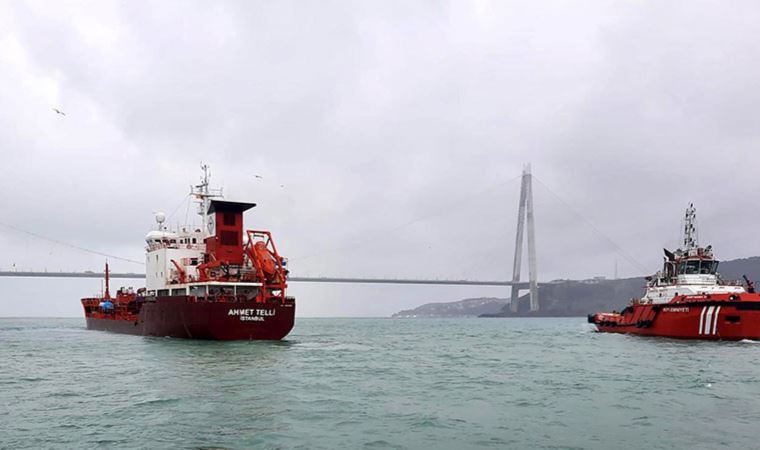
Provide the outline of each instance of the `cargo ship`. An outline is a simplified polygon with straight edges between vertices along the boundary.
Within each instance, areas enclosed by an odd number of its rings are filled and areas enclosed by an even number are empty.
[[[745,275],[743,281],[723,280],[718,271],[719,261],[714,258],[712,246],[700,247],[697,241],[696,211],[692,203],[686,211],[683,223],[681,248],[673,252],[664,248],[665,258],[662,270],[647,278],[645,294],[641,298],[632,300],[622,311],[604,312],[588,315],[588,322],[594,324],[599,332],[621,333],[687,339],[724,340],[760,339],[760,294],[756,293],[753,282]]]
[[[290,332],[294,324],[295,299],[286,295],[288,272],[286,259],[280,256],[269,231],[243,230],[243,213],[257,205],[223,200],[221,189],[211,189],[208,166],[202,165],[201,183],[191,187],[191,193],[198,205],[198,212],[202,219],[200,227],[184,227],[171,231],[164,224],[166,218],[163,213],[155,213],[156,228],[146,234],[146,272],[145,287],[138,289],[121,287],[111,295],[108,263],[105,270],[105,288],[101,295],[81,300],[88,329],[140,335],[213,340],[280,340]]]

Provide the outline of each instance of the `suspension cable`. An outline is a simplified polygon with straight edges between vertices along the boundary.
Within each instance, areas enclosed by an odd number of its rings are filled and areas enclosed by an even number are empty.
[[[144,265],[146,264],[143,262],[134,260],[110,254],[90,249],[55,239],[36,233],[19,228],[12,225],[0,222],[0,226],[25,234],[60,245],[75,249],[84,252],[118,260],[135,264]]]
[[[624,258],[638,269],[646,273],[647,269],[632,256],[610,238],[602,232],[590,221],[582,214],[576,210],[538,178],[534,174],[532,177],[571,212],[578,217],[584,222],[599,236],[610,244],[617,253],[624,257]]]

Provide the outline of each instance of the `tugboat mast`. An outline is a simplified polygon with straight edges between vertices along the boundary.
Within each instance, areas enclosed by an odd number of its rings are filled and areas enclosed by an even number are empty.
[[[683,238],[682,243],[684,252],[688,254],[689,250],[698,248],[698,236],[696,224],[696,211],[692,202],[686,210],[685,214],[683,230]]]

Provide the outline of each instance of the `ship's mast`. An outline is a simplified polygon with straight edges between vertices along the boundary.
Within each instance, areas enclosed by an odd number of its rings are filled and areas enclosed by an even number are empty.
[[[684,252],[687,252],[698,247],[698,236],[696,224],[696,211],[692,202],[686,210],[683,225],[683,238],[682,243]]]
[[[106,262],[105,265],[105,290],[104,297],[107,299],[111,299],[110,290],[110,274],[108,262]]]
[[[202,175],[200,184],[191,187],[191,195],[194,195],[198,203],[198,213],[202,218],[202,223],[201,228],[205,235],[209,235],[208,224],[208,209],[212,198],[218,198],[222,197],[222,189],[209,189],[211,175],[208,164],[201,164]]]

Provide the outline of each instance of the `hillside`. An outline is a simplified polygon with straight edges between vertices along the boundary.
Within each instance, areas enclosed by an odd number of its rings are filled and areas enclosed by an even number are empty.
[[[428,303],[414,309],[401,311],[392,315],[393,318],[442,317],[458,317],[479,316],[485,314],[498,314],[509,300],[505,299],[487,297],[481,298],[471,298],[453,302],[437,303]]]
[[[488,313],[480,315],[486,317],[523,316],[542,316],[546,317],[583,316],[593,312],[607,310],[620,310],[633,298],[642,296],[644,290],[645,280],[641,277],[637,278],[610,280],[603,280],[594,282],[578,281],[571,280],[540,285],[539,292],[541,311],[532,314],[528,309],[529,298],[527,294],[520,296],[518,312],[514,315],[507,304],[499,312],[492,314]]]
[[[645,280],[643,276],[634,278],[611,280],[591,280],[581,281],[569,280],[543,284],[539,288],[541,311],[534,313],[528,311],[528,293],[520,296],[518,313],[514,314],[510,311],[508,298],[473,298],[452,302],[425,304],[417,308],[401,311],[391,316],[396,318],[415,317],[478,317],[540,316],[545,317],[582,316],[599,311],[622,309],[630,299],[640,297],[644,291]],[[724,279],[740,279],[744,273],[751,279],[760,281],[760,256],[721,262],[720,273]]]

